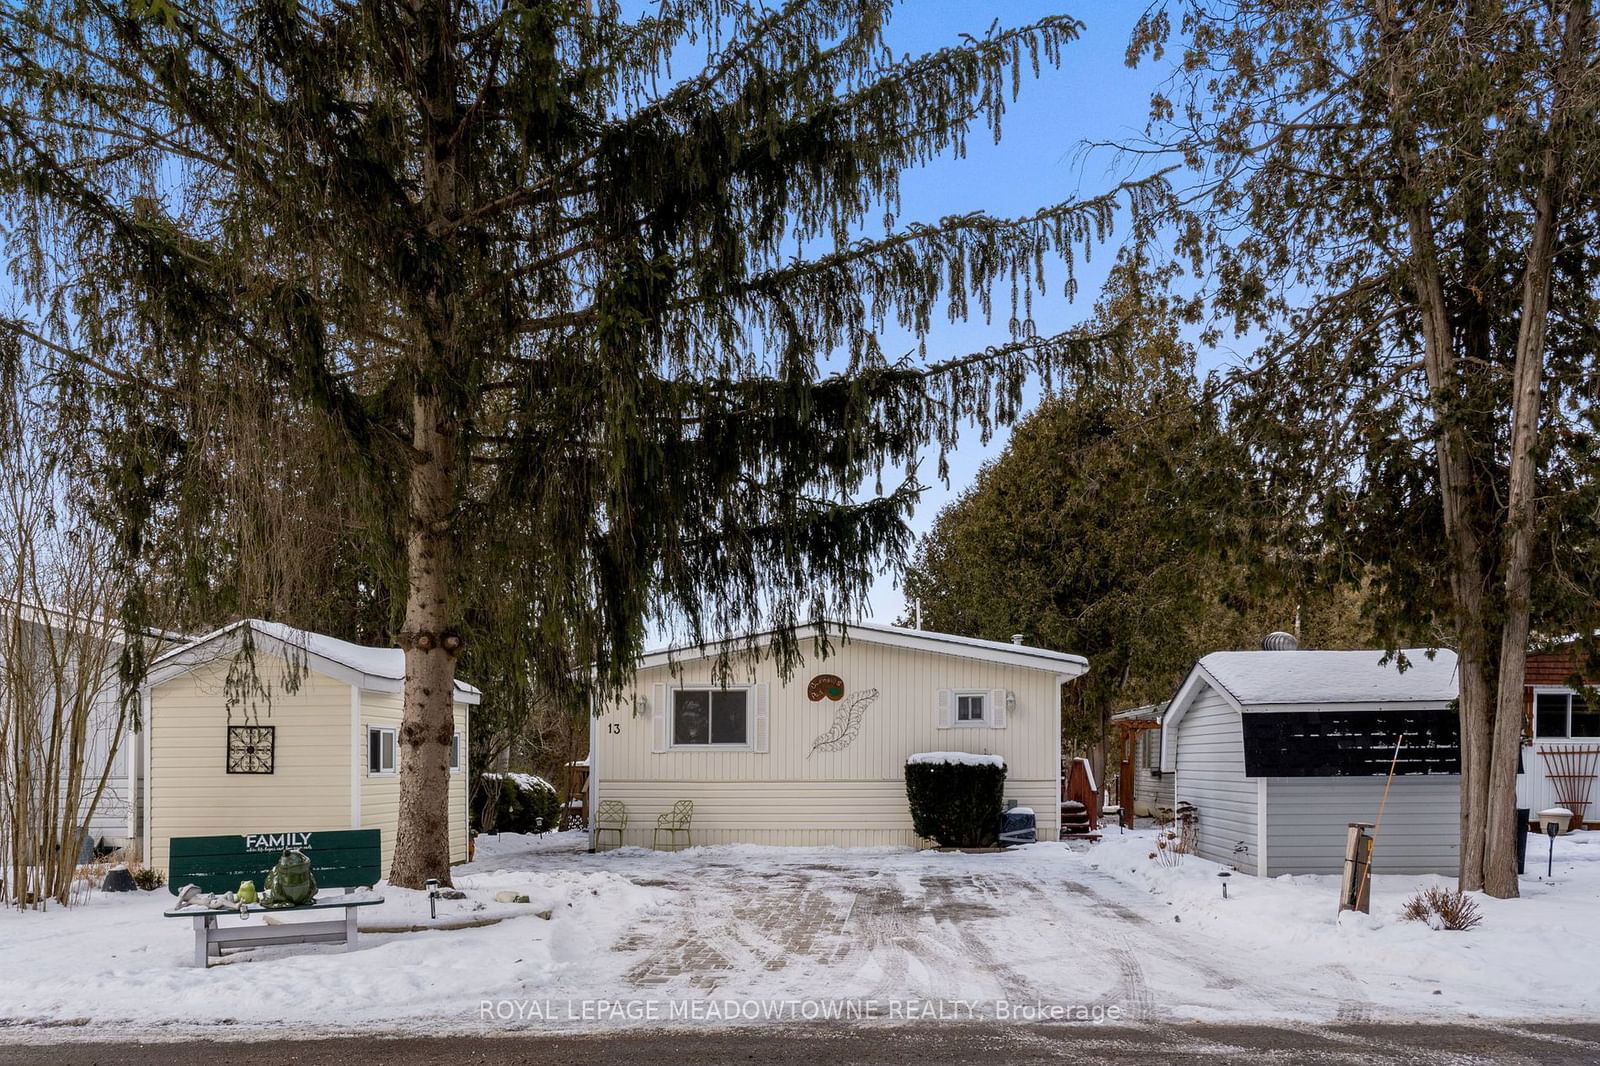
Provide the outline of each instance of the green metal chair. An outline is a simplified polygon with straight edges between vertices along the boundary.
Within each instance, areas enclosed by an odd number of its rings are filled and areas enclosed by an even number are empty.
[[[600,801],[597,809],[595,839],[596,851],[601,850],[602,835],[612,831],[617,837],[616,847],[623,846],[624,834],[628,820],[628,814],[624,801],[609,799]]]
[[[692,800],[680,800],[675,802],[669,811],[659,815],[654,829],[653,846],[660,851],[660,838],[663,833],[668,834],[669,844],[673,850],[682,850],[677,844],[677,834],[683,834],[684,840],[682,847],[692,846],[690,827],[694,805]]]

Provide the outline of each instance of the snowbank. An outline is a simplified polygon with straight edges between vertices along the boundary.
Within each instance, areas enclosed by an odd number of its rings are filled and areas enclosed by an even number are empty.
[[[467,899],[441,902],[438,923],[429,920],[425,893],[383,888],[387,902],[360,915],[363,928],[432,930],[363,933],[359,950],[277,948],[236,955],[204,971],[192,967],[190,923],[161,918],[171,894],[97,895],[86,907],[37,913],[0,912],[0,1041],[200,1036],[312,1033],[497,1033],[511,1028],[604,1029],[670,1025],[647,1016],[573,1015],[585,1003],[635,1004],[950,999],[1117,1006],[1124,1022],[1280,1022],[1338,1027],[1369,1021],[1482,1022],[1589,1019],[1600,1007],[1592,962],[1600,953],[1594,902],[1600,894],[1600,832],[1555,839],[1555,876],[1542,879],[1547,841],[1533,840],[1520,900],[1477,898],[1483,924],[1469,932],[1438,931],[1399,916],[1407,897],[1446,878],[1378,876],[1370,914],[1337,913],[1337,876],[1231,877],[1223,900],[1218,865],[1188,855],[1175,867],[1153,861],[1154,832],[1112,830],[1098,843],[1040,843],[986,855],[887,848],[698,847],[671,854],[630,847],[589,855],[584,833],[480,836],[477,861],[454,871]],[[502,889],[529,895],[527,905],[495,903]],[[526,1013],[536,1005],[559,1013],[555,1020]],[[512,1014],[484,1020],[483,1003]]]

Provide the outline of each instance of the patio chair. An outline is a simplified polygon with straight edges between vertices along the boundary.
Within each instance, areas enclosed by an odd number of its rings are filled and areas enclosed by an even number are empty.
[[[659,850],[661,834],[666,833],[673,850],[679,850],[683,847],[693,846],[690,828],[694,805],[692,800],[679,800],[674,803],[670,811],[659,815],[654,829],[653,846]],[[677,847],[677,837],[679,833],[683,834],[685,844]]]
[[[595,840],[596,850],[601,850],[602,835],[612,831],[617,837],[617,847],[623,846],[624,834],[628,819],[627,809],[623,801],[612,799],[600,801],[597,810]]]

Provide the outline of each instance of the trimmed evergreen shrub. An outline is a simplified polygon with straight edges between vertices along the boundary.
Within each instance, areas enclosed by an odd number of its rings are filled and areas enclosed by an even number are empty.
[[[561,812],[560,798],[554,787],[537,775],[514,773],[485,773],[483,777],[486,789],[495,799],[490,824],[483,826],[484,831],[511,833],[539,833],[557,830]]]
[[[996,845],[1003,808],[1003,795],[1006,772],[1003,764],[954,761],[940,761],[936,755],[912,756],[905,768],[906,790],[915,833],[946,847],[987,847]]]

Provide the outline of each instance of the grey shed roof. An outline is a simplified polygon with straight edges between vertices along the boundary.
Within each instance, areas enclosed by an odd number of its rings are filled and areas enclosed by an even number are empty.
[[[1341,651],[1231,651],[1210,653],[1197,664],[1240,704],[1279,704],[1397,702],[1443,702],[1457,698],[1459,682],[1455,652],[1449,650],[1405,649],[1406,670],[1400,670],[1397,656],[1385,662],[1385,653],[1377,650]]]

